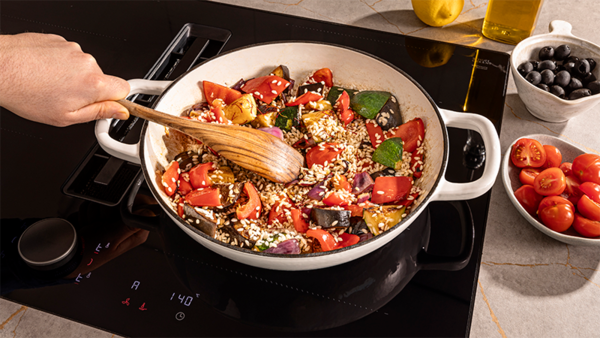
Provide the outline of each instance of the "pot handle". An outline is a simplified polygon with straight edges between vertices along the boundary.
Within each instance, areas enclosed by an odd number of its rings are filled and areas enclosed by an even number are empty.
[[[474,247],[474,240],[475,232],[473,218],[468,204],[464,201],[448,201],[447,203],[453,206],[458,213],[460,219],[462,234],[462,248],[460,253],[456,256],[451,257],[443,256],[438,256],[430,254],[423,250],[418,254],[416,263],[420,270],[434,270],[457,271],[462,269],[469,263]]]
[[[111,124],[113,119],[103,119],[97,121],[95,127],[95,134],[99,144],[104,150],[112,156],[134,163],[140,164],[139,147],[139,142],[135,144],[128,144],[120,142],[110,137],[109,132]],[[159,95],[170,85],[172,81],[158,81],[139,79],[134,79],[127,81],[130,85],[130,92],[128,97],[137,94]]]
[[[443,176],[440,182],[436,194],[432,199],[439,201],[462,200],[467,200],[479,197],[488,191],[493,186],[500,168],[501,158],[501,150],[499,138],[495,128],[491,121],[485,117],[477,114],[469,113],[460,113],[443,109],[439,109],[442,116],[447,126],[474,130],[480,133],[482,137],[486,151],[486,158],[484,171],[482,177],[475,181],[466,183],[457,183],[449,182]]]

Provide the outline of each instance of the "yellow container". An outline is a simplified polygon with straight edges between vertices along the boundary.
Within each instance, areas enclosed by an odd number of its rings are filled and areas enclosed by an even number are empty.
[[[490,0],[488,6],[485,18],[483,24],[482,32],[484,36],[490,39],[509,44],[517,44],[524,39],[530,36],[535,27],[538,15],[542,6],[543,0]]]

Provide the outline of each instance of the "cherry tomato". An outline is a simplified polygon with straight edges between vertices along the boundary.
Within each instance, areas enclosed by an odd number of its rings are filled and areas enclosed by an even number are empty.
[[[546,163],[544,164],[544,168],[559,167],[562,161],[562,155],[560,151],[556,147],[549,145],[543,145],[543,147],[546,153]]]
[[[308,168],[311,168],[313,164],[325,165],[325,161],[329,164],[344,150],[344,146],[336,143],[323,143],[313,147],[307,152],[306,157],[307,164]]]
[[[600,204],[594,201],[586,195],[583,195],[579,200],[577,204],[577,209],[581,214],[583,216],[593,221],[600,221]]]
[[[403,151],[409,152],[413,152],[418,146],[418,144],[422,143],[424,138],[425,130],[423,122],[420,118],[416,118],[395,128],[391,129],[386,133],[385,138],[387,139],[395,137],[399,137],[404,141],[403,147]]]
[[[571,175],[566,177],[566,185],[565,189],[561,195],[562,196],[566,198],[575,205],[579,200],[583,194],[581,190],[580,189],[580,183],[578,179],[574,176]]]
[[[549,168],[544,170],[535,178],[533,186],[538,194],[546,196],[559,195],[565,190],[566,184],[566,179],[564,173],[558,168]]]
[[[580,189],[582,193],[586,195],[595,202],[600,203],[600,185],[592,182],[585,182],[580,185]]]
[[[538,215],[542,221],[542,223],[552,230],[559,232],[564,232],[573,224],[575,211],[571,203],[567,200],[561,197],[555,196],[545,197],[540,204]]]
[[[538,209],[540,203],[545,197],[536,192],[532,185],[523,185],[518,189],[514,192],[515,196],[519,202],[528,213],[534,216]]]
[[[572,168],[573,174],[579,178],[581,182],[592,182],[600,184],[600,156],[593,154],[584,154],[580,155],[574,159]]]
[[[177,181],[179,181],[179,163],[176,161],[172,161],[167,167],[162,177],[162,183],[165,193],[169,196],[174,195],[177,189]]]
[[[568,162],[564,162],[558,167],[562,170],[565,175],[566,176],[567,176],[571,175],[572,171],[572,163]]]
[[[327,68],[323,68],[318,70],[310,77],[316,82],[324,82],[327,87],[332,87],[333,85],[333,76],[331,70]]]
[[[539,141],[532,139],[525,138],[521,138],[515,142],[515,143],[512,147],[511,155],[511,159],[514,165],[520,168],[529,167],[535,167],[535,168],[543,166],[546,162],[546,154],[544,149],[542,145]]]
[[[580,234],[586,237],[600,237],[600,222],[590,220],[584,217],[577,213],[576,212],[575,217],[573,224],[573,228]]]
[[[520,173],[519,178],[520,182],[525,185],[533,185],[534,183],[535,178],[540,174],[542,170],[537,168],[523,168]]]

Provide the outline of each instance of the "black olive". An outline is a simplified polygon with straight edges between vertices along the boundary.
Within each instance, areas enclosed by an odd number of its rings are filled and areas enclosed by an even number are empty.
[[[542,60],[549,60],[553,58],[554,54],[554,48],[550,46],[547,46],[540,49],[539,54],[539,59]]]
[[[569,91],[573,91],[579,89],[583,87],[583,85],[581,81],[579,79],[572,77],[570,82],[567,88]]]
[[[584,76],[583,75],[582,82],[584,87],[586,87],[589,83],[594,81],[597,80],[597,79],[593,73],[589,72]]]
[[[567,45],[561,45],[557,47],[554,52],[554,59],[560,61],[564,60],[570,56],[571,50],[569,46]]]
[[[549,69],[545,69],[540,73],[541,77],[541,83],[548,85],[552,85],[554,81],[555,77],[554,73],[550,70]]]
[[[596,63],[595,59],[591,58],[586,58],[586,59],[588,62],[590,66],[590,71],[593,71],[595,68],[597,63]]]
[[[600,94],[600,80],[598,80],[588,83],[587,88],[590,89],[592,94]]]
[[[569,94],[569,100],[573,100],[588,96],[591,96],[592,94],[590,90],[586,88],[583,88],[575,90]]]
[[[577,75],[582,77],[586,75],[590,71],[590,67],[589,62],[585,59],[579,59],[575,64],[575,68],[574,66],[573,70]]]
[[[552,71],[556,69],[557,67],[556,62],[551,60],[545,60],[541,62],[540,62],[537,68],[539,72],[544,71],[542,70],[548,69]]]
[[[534,68],[531,62],[527,61],[519,65],[517,69],[521,75],[526,76],[529,72],[533,71],[533,67]]]
[[[574,63],[580,59],[576,56],[569,56],[565,61],[565,63],[569,63],[572,62]]]
[[[539,83],[541,84],[535,85],[539,88],[544,90],[545,91],[549,92],[550,89],[549,86],[543,83]]]
[[[552,85],[549,92],[559,97],[560,98],[564,98],[565,96],[565,90],[561,87],[557,85]]]
[[[533,70],[538,70],[539,62],[540,61],[534,60],[533,60],[528,61],[532,64],[533,68]]]
[[[564,63],[563,64],[563,68],[568,72],[571,74],[573,73],[573,69],[575,68],[575,62],[566,62]]]
[[[527,81],[535,85],[539,84],[541,81],[541,76],[539,72],[535,71],[531,71],[525,77]]]
[[[564,88],[565,87],[570,83],[571,77],[570,73],[564,69],[556,74],[554,81],[554,84],[558,85]]]

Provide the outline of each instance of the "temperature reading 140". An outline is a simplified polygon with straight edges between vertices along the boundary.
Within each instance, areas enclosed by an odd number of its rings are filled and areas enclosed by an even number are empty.
[[[186,306],[190,306],[193,300],[194,299],[190,296],[182,295],[183,294],[178,294],[177,297],[178,300],[179,298],[180,303]],[[170,300],[174,300],[176,295],[176,293],[173,293],[170,299]]]

